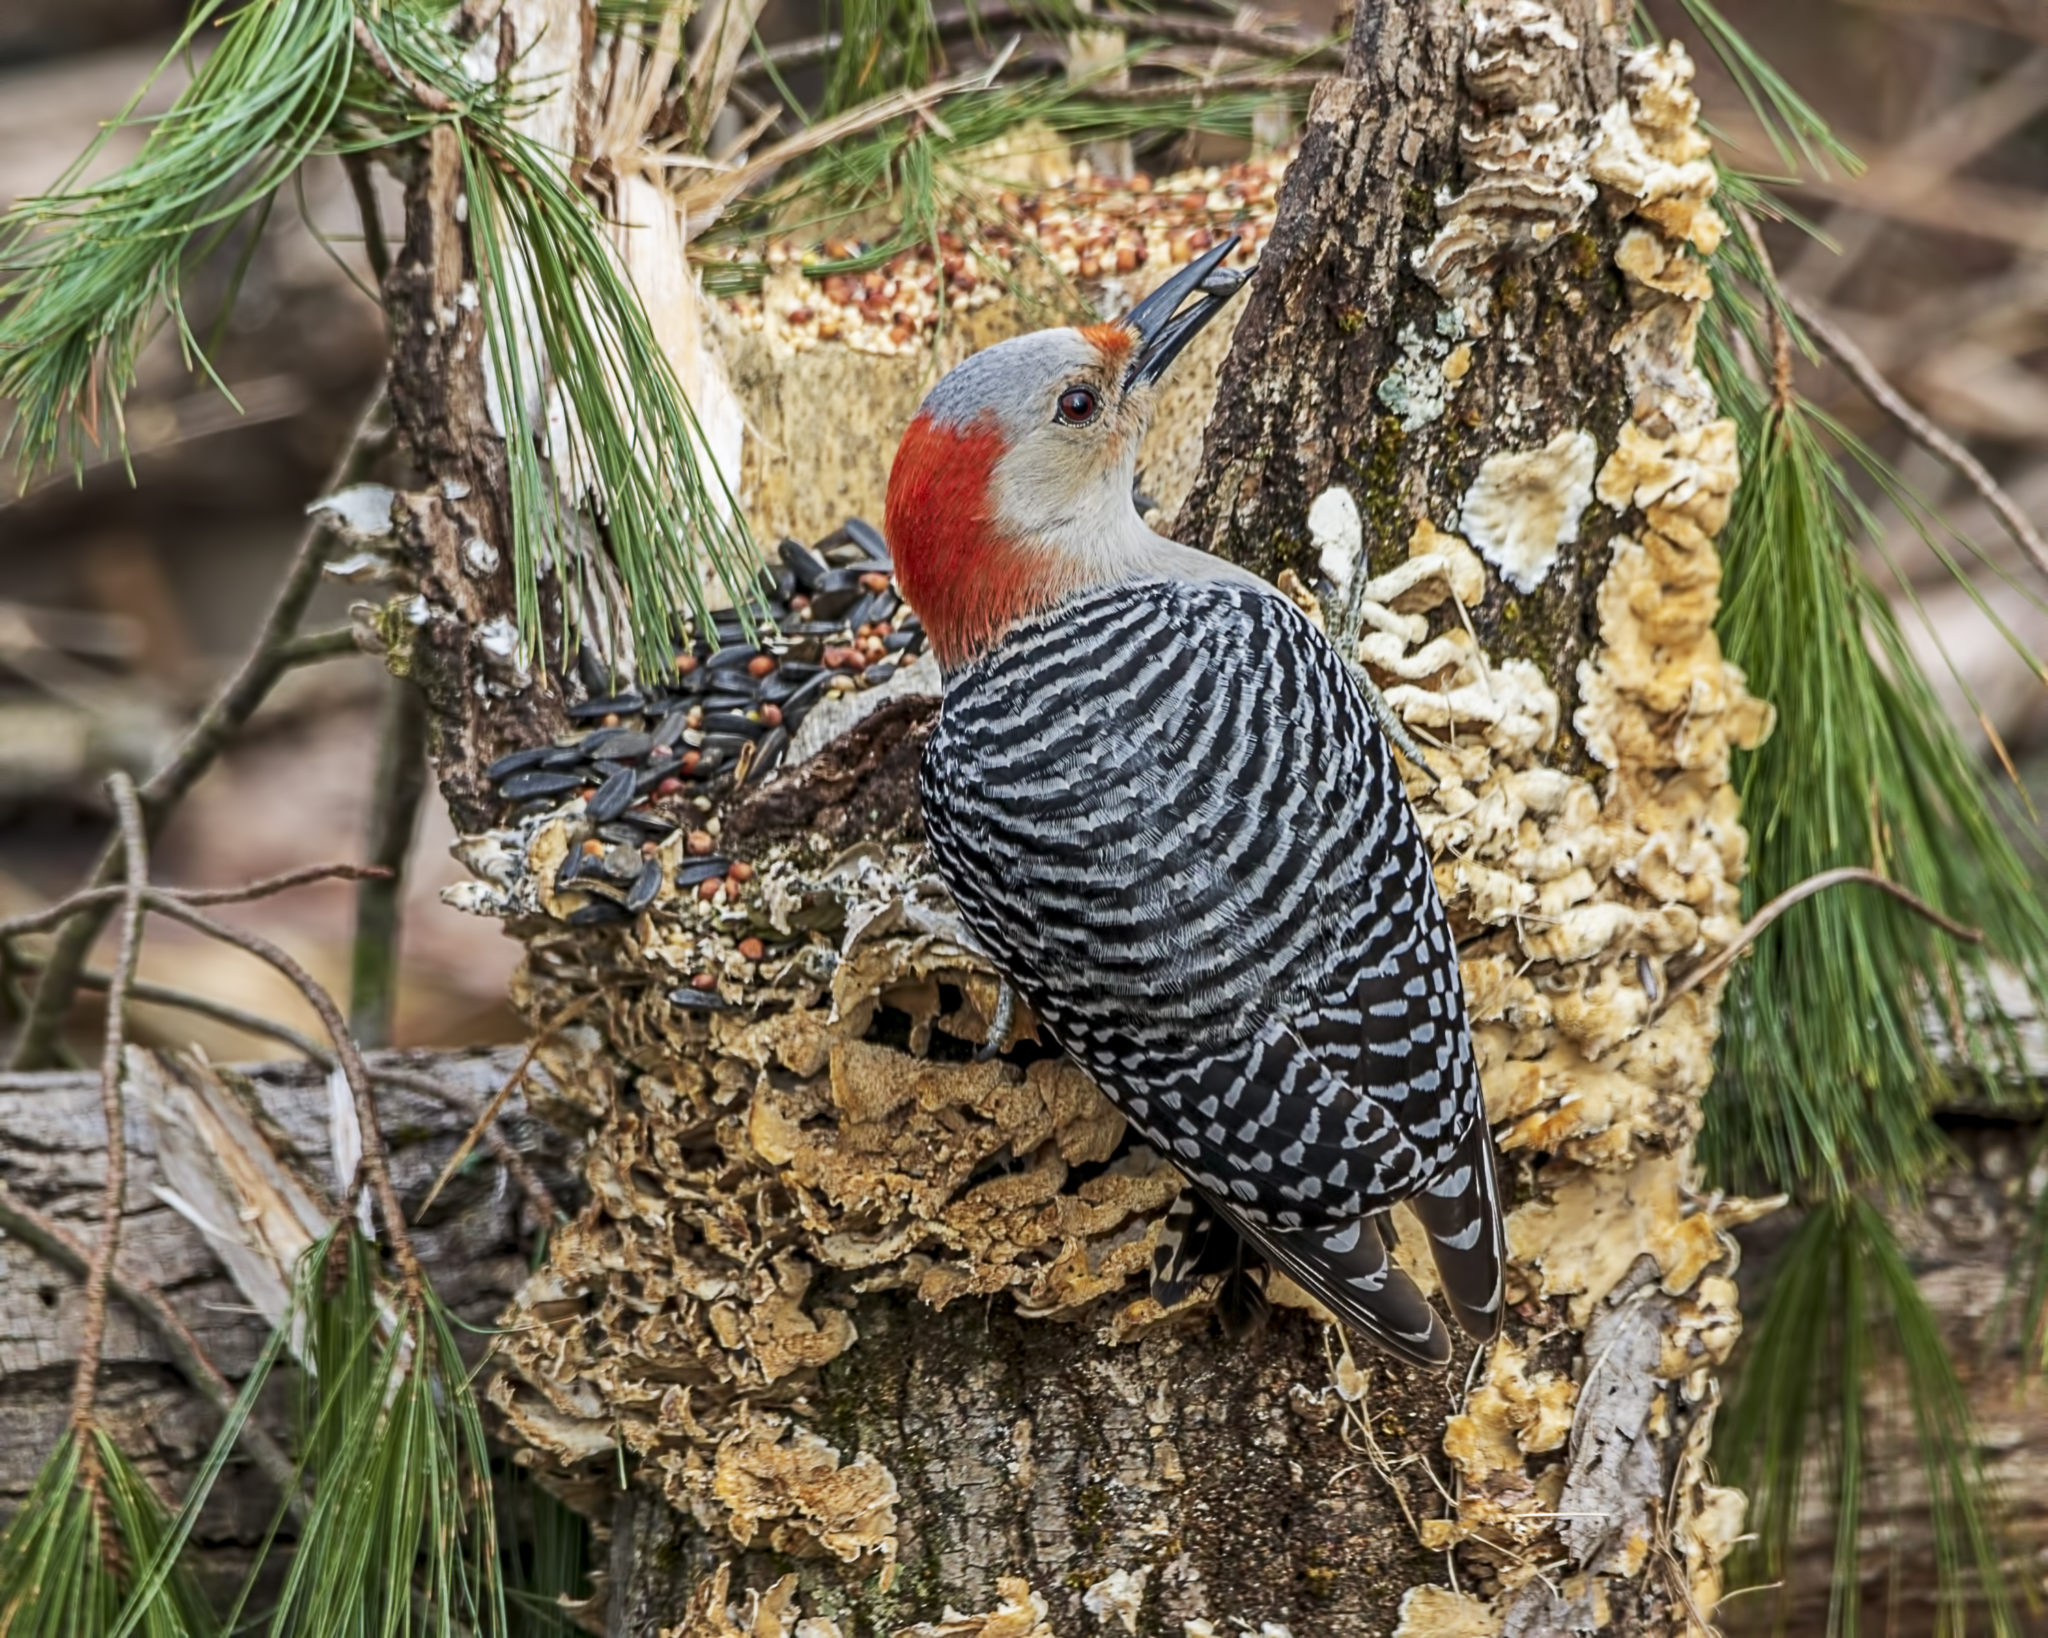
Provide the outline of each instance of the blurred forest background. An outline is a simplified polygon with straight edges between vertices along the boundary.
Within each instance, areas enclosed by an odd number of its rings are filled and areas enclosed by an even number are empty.
[[[110,767],[151,768],[177,723],[239,655],[378,376],[384,346],[348,180],[338,162],[320,160],[281,200],[245,269],[221,255],[195,310],[240,276],[242,292],[213,358],[241,409],[185,369],[168,334],[152,346],[128,412],[133,474],[113,460],[84,474],[0,480],[0,915],[46,902],[88,867],[106,829],[102,780]],[[1786,283],[1845,329],[1913,403],[1968,443],[2034,520],[2048,525],[2048,8],[2022,0],[1730,0],[1729,20],[1832,124],[1869,169],[1789,191],[1832,245],[1771,228]],[[376,660],[350,656],[297,670],[177,816],[159,854],[164,879],[222,885],[316,859],[362,858],[386,681]],[[10,0],[0,11],[0,203],[51,185],[150,71],[184,12],[179,0]],[[1904,520],[1879,510],[1890,531],[1871,546],[1930,673],[1986,758],[2007,757],[2036,794],[2048,794],[2048,691]],[[426,1046],[510,1039],[515,1023],[501,996],[517,950],[492,923],[443,908],[438,890],[457,877],[445,815],[429,801],[408,886],[395,1042]],[[1889,455],[1935,510],[1995,553],[2017,550],[1950,469],[1907,441],[1839,373],[1816,371],[1804,386]],[[306,1025],[297,996],[249,958],[164,926],[148,941],[143,974]],[[234,912],[297,952],[323,981],[345,990],[354,892],[331,882]],[[1729,159],[1770,172],[1772,151],[1709,50],[1697,50],[1704,106]],[[139,1026],[154,1044],[197,1041],[218,1058],[267,1055],[261,1042],[220,1023],[142,1007]],[[2037,653],[2048,649],[2048,614],[1987,575],[1989,610]],[[770,41],[815,33],[818,9],[806,0],[772,0],[761,27]],[[345,621],[349,587],[325,589],[312,627]],[[1294,13],[1312,31],[1332,25],[1331,7],[1313,0]],[[103,156],[109,166],[131,152],[124,132]],[[144,107],[167,104],[176,89],[167,77]],[[397,196],[387,190],[383,214],[395,235]],[[97,1021],[78,1017],[77,1040],[95,1039]]]

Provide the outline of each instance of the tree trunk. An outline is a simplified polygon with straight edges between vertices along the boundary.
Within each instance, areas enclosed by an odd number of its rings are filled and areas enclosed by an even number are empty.
[[[613,1517],[609,1630],[623,1636],[1148,1633],[1475,1634],[1704,1628],[1742,1503],[1707,1476],[1715,1373],[1738,1334],[1728,1226],[1749,1208],[1691,1192],[1690,1149],[1710,1070],[1718,986],[1674,986],[1734,933],[1743,850],[1727,756],[1768,727],[1710,632],[1735,445],[1690,357],[1717,222],[1682,51],[1624,54],[1625,23],[1584,0],[1391,0],[1362,10],[1344,74],[1319,90],[1231,351],[1181,535],[1302,588],[1355,562],[1361,656],[1428,755],[1411,786],[1461,940],[1475,1029],[1514,1204],[1509,1335],[1440,1377],[1348,1355],[1321,1321],[1287,1305],[1254,1337],[1224,1337],[1206,1297],[1164,1314],[1143,1291],[1157,1220],[1179,1187],[1077,1073],[1020,1037],[999,1063],[975,1064],[995,989],[922,876],[911,772],[931,700],[905,697],[714,819],[752,883],[711,905],[671,886],[631,924],[591,928],[555,872],[589,829],[572,806],[471,840],[472,908],[508,916],[531,951],[519,998],[544,1032],[558,1115],[586,1134],[591,1201],[516,1306],[495,1394],[509,1430],[591,1512]],[[483,635],[512,610],[507,568],[479,574],[461,544],[504,540],[503,462],[481,387],[481,315],[454,299],[467,272],[457,177],[432,143],[410,180],[409,239],[392,276],[394,400],[430,488],[405,503],[418,602],[389,623],[396,661],[428,690],[443,788],[470,829],[494,813],[481,763],[558,725],[568,677],[519,671]],[[509,63],[546,27],[580,43],[585,15],[566,0],[508,5]],[[799,400],[792,360],[773,412],[809,438],[858,414],[851,399]],[[865,420],[847,489],[877,494],[901,422]],[[575,130],[574,88],[593,78],[558,75],[550,118]],[[907,419],[902,368],[873,369]]]

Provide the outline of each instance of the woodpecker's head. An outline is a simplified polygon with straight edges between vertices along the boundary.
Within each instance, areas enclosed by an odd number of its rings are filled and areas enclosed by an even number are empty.
[[[886,527],[899,583],[923,620],[938,658],[949,670],[984,649],[1011,624],[1074,591],[1154,572],[1168,544],[1142,525],[1132,498],[1136,459],[1159,378],[1196,333],[1227,304],[1246,276],[1220,267],[1238,241],[1233,237],[1176,273],[1117,322],[1043,331],[997,344],[963,361],[933,388],[899,446],[889,482]]]

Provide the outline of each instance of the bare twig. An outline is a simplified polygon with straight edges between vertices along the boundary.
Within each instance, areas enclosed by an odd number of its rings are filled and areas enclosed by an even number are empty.
[[[1984,942],[1984,931],[1951,919],[1896,882],[1866,867],[1840,867],[1816,873],[1774,897],[1743,925],[1729,945],[1673,983],[1659,1014],[1682,996],[1723,972],[1774,922],[1799,903],[1832,887],[1854,883],[1877,887],[1952,936],[1972,944]]]
[[[157,886],[155,891],[193,905],[212,905],[250,901],[323,880],[359,880],[384,874],[380,867],[335,863],[304,867],[239,887],[210,889],[182,889]],[[75,917],[108,908],[122,899],[125,890],[119,886],[88,888],[45,908],[0,921],[0,943],[49,929]],[[37,965],[46,969],[56,958],[54,953]]]
[[[1130,34],[1181,44],[1205,45],[1255,56],[1342,67],[1342,46],[1329,40],[1283,32],[1247,30],[1228,23],[1136,13],[1118,15],[1117,20]],[[762,77],[771,70],[784,73],[824,63],[838,54],[843,38],[835,32],[780,44],[739,64],[738,79]],[[1032,26],[1041,16],[1010,4],[994,3],[967,10],[952,10],[936,14],[931,23],[940,38],[954,38],[1008,25]]]
[[[506,1169],[546,1222],[559,1221],[564,1214],[555,1198],[528,1161],[497,1126],[497,1115],[502,1113],[503,1097],[494,1098],[490,1109],[480,1109],[476,1101],[427,1075],[381,1068],[372,1071],[379,1083],[402,1088],[433,1098],[453,1110],[481,1123],[488,1114],[490,1124],[482,1126],[482,1143],[496,1161]],[[522,1079],[530,1069],[530,1063],[522,1065],[518,1073]]]
[[[280,658],[319,583],[331,540],[325,522],[316,516],[303,533],[273,605],[244,660],[167,760],[139,789],[146,838],[153,840],[173,809],[250,718],[287,667]],[[40,1067],[50,1059],[87,956],[107,917],[102,909],[71,919],[51,952],[17,1041],[10,1066],[18,1071]],[[383,403],[381,385],[360,417],[322,493],[331,491],[345,481]],[[106,886],[118,879],[121,851],[111,840],[95,865],[89,886]]]
[[[427,718],[423,693],[411,680],[394,677],[380,747],[367,853],[378,874],[359,886],[351,968],[350,1021],[355,1038],[367,1048],[389,1045],[396,996],[399,935],[406,860],[412,846],[427,785]]]
[[[230,925],[173,896],[152,890],[146,897],[150,908],[267,962],[294,984],[319,1016],[332,1041],[335,1058],[351,1090],[361,1131],[361,1169],[368,1177],[387,1222],[387,1230],[408,1296],[417,1302],[425,1288],[425,1276],[407,1229],[390,1175],[373,1097],[371,1078],[339,1008],[329,993],[285,950],[258,935]],[[353,1194],[352,1184],[343,1194]]]
[[[1820,346],[1874,404],[1892,418],[1909,436],[1950,467],[1975,489],[2037,569],[2048,575],[2048,543],[2025,512],[1972,453],[1908,402],[1878,370],[1871,360],[1841,328],[1799,295],[1786,290],[1783,299]]]
[[[147,881],[147,850],[139,801],[131,778],[117,771],[106,785],[116,811],[126,877],[117,957],[108,992],[101,1070],[101,1101],[106,1141],[101,1227],[86,1272],[80,1348],[69,1419],[82,1453],[83,1484],[96,1489],[99,1479],[96,1447],[89,1437],[106,1318],[108,1283],[118,1246],[126,1182],[126,1147],[123,1093],[125,1005],[138,963]]]
[[[571,1002],[539,1028],[527,1046],[517,1066],[488,1104],[478,1115],[470,1131],[444,1166],[416,1213],[416,1218],[423,1217],[443,1188],[465,1160],[481,1136],[489,1130],[512,1093],[524,1079],[541,1047],[556,1033],[587,1011],[605,993],[600,990],[590,992]]]
[[[326,1068],[333,1068],[333,1055],[314,1038],[286,1024],[236,1006],[188,991],[139,979],[129,986],[128,994],[133,1002],[168,1007],[202,1016],[255,1035],[278,1041]],[[86,969],[80,973],[79,988],[90,992],[108,989],[112,976],[96,969]],[[33,970],[37,964],[33,959],[15,958],[19,964]]]
[[[1173,101],[1197,92],[1204,95],[1238,92],[1264,93],[1313,88],[1329,76],[1319,69],[1275,73],[1259,71],[1220,74],[1210,77],[1192,77],[1128,87],[1076,85],[1072,92],[1078,99],[1104,104],[1141,106],[1153,103]]]
[[[1789,299],[1779,278],[1761,229],[1753,214],[1743,207],[1736,207],[1734,213],[1763,271],[1766,286],[1762,293],[1772,350],[1771,381],[1773,409],[1782,413],[1794,402],[1794,364],[1790,331],[1780,310],[1780,303]]]
[[[353,627],[338,627],[294,637],[280,646],[277,657],[281,666],[294,667],[362,653]]]
[[[193,1389],[209,1401],[225,1420],[233,1414],[237,1396],[234,1388],[207,1355],[166,1298],[151,1284],[131,1281],[109,1269],[105,1287],[154,1329],[175,1367]],[[0,1180],[0,1229],[74,1275],[84,1279],[92,1263],[92,1254],[63,1227],[31,1207]],[[298,1500],[299,1477],[290,1456],[252,1418],[245,1421],[238,1439],[258,1468],[286,1496]]]
[[[361,223],[364,254],[376,283],[381,288],[389,272],[389,253],[378,208],[367,152],[358,149],[342,153],[341,161],[351,187]]]

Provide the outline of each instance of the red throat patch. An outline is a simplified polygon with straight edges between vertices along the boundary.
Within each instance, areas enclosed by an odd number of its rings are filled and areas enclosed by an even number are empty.
[[[921,415],[906,432],[895,457],[889,484],[885,524],[899,585],[923,622],[936,655],[949,670],[990,646],[1013,622],[1046,606],[1059,595],[1058,576],[1047,553],[1004,536],[993,518],[990,488],[993,469],[1005,446],[1000,433],[986,420],[964,428],[941,426]]]

